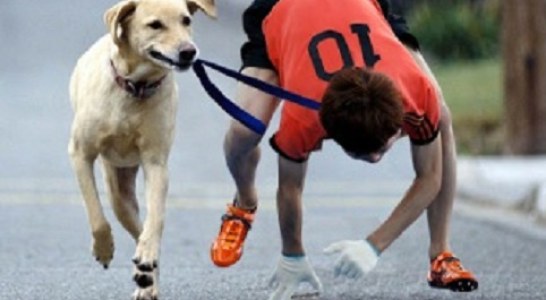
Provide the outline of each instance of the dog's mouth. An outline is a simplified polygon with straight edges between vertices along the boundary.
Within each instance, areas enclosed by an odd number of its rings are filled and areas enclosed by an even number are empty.
[[[187,70],[192,64],[194,60],[184,61],[176,61],[162,54],[162,53],[155,50],[150,50],[149,53],[151,57],[167,65],[169,68],[181,71]]]

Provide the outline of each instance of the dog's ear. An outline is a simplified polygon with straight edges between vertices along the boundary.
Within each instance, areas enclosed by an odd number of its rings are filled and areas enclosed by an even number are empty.
[[[137,1],[131,0],[126,0],[118,3],[106,11],[104,15],[104,20],[115,43],[119,45],[122,41],[124,37],[124,32],[123,23],[127,18],[133,14],[136,9]]]
[[[216,8],[214,0],[187,0],[188,9],[192,15],[199,9],[200,9],[208,16],[212,18],[216,18]]]

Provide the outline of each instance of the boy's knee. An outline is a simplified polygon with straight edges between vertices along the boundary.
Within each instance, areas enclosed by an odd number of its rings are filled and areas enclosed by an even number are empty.
[[[236,121],[232,121],[229,130],[227,134],[227,137],[242,143],[252,142],[256,141],[259,142],[263,136],[256,133],[241,123]]]
[[[227,131],[224,142],[224,149],[226,153],[238,152],[243,151],[247,152],[248,150],[253,148],[257,146],[261,140],[262,136],[254,132],[242,124],[236,121],[232,121],[228,131]]]

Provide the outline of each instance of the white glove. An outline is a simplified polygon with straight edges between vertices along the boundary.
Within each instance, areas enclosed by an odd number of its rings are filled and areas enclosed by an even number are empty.
[[[371,271],[376,265],[379,258],[378,252],[367,240],[344,240],[333,243],[324,249],[324,253],[328,254],[341,253],[335,264],[335,277],[342,275],[352,278],[357,278]]]
[[[269,282],[269,286],[276,289],[270,296],[268,300],[289,300],[295,292],[300,284],[301,283],[306,282],[310,283],[315,290],[320,294],[322,291],[322,284],[305,256],[297,257],[290,257],[282,256],[278,263],[276,269]]]

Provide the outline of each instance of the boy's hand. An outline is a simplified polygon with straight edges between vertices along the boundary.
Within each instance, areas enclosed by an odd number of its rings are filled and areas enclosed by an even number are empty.
[[[269,283],[270,287],[275,288],[275,290],[270,296],[269,300],[289,300],[295,292],[300,284],[304,282],[309,282],[320,294],[322,291],[322,284],[305,256],[297,257],[290,257],[282,256],[272,277],[271,278]]]
[[[335,273],[336,277],[342,275],[351,278],[357,278],[370,271],[375,267],[378,261],[379,257],[377,250],[367,241],[363,240],[342,240],[344,241],[335,242],[324,249],[324,253],[329,254],[339,253],[340,255],[335,264]]]

